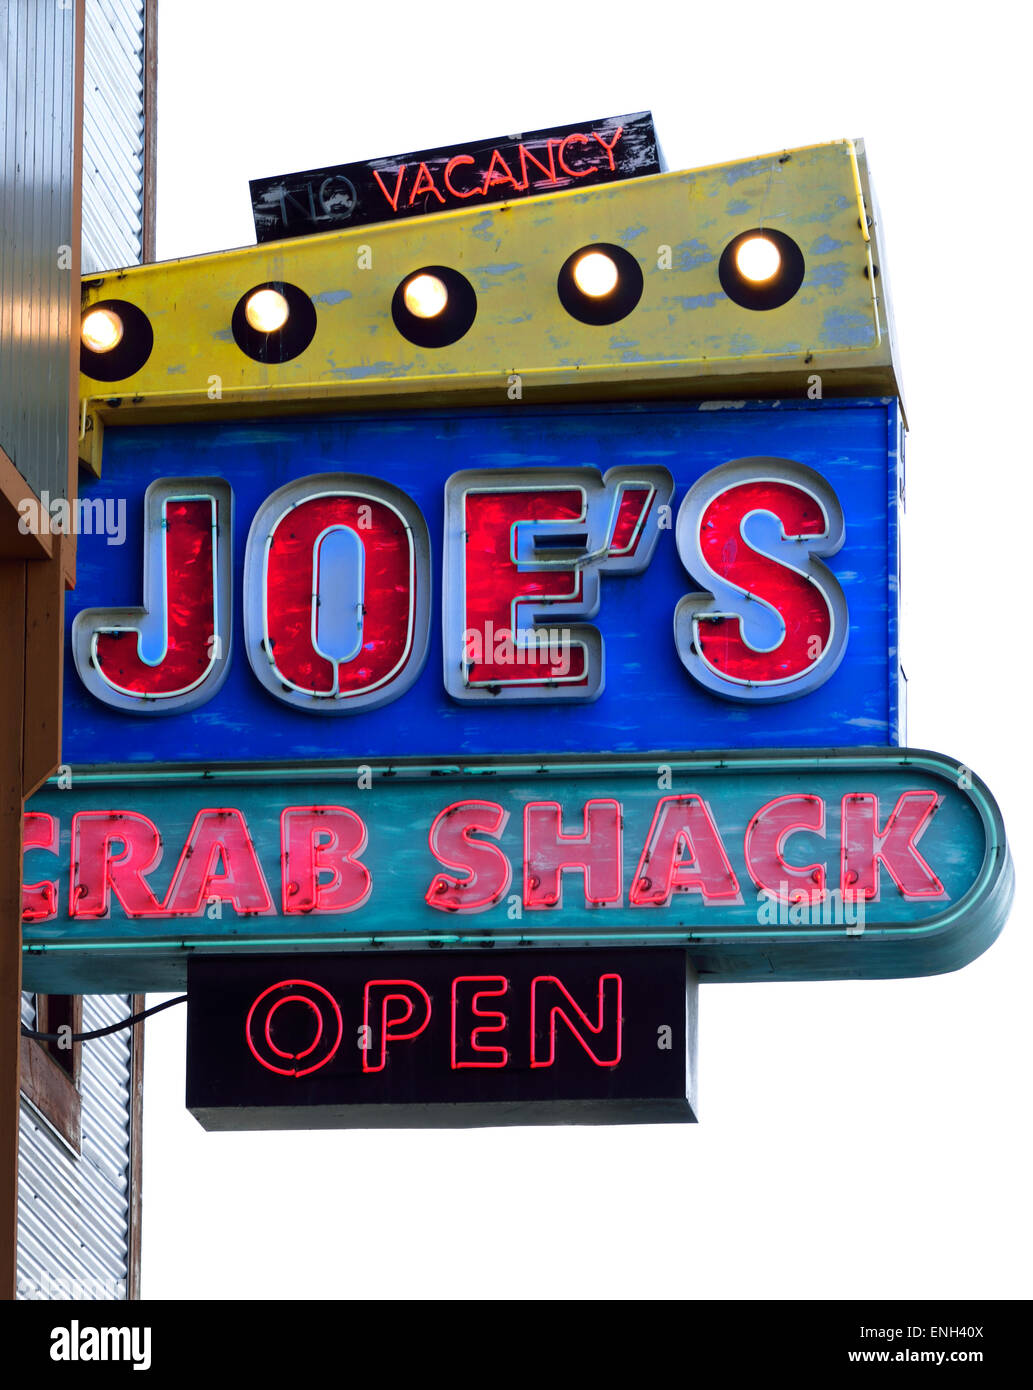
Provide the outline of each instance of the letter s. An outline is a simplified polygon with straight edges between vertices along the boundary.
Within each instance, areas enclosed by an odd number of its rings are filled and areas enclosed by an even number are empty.
[[[834,673],[845,652],[849,625],[847,603],[839,582],[818,557],[835,554],[844,542],[845,526],[842,508],[832,486],[816,471],[788,459],[753,457],[727,463],[706,473],[688,492],[679,511],[675,535],[679,555],[689,574],[707,591],[688,594],[677,605],[674,621],[675,642],[681,660],[695,680],[714,693],[736,701],[783,701],[811,693]]]

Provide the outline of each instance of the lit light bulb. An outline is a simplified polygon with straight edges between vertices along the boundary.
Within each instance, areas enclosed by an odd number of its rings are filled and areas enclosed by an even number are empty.
[[[743,278],[753,283],[761,283],[771,280],[778,272],[781,266],[781,256],[777,246],[768,236],[757,235],[746,238],[736,249],[735,258],[737,269]]]
[[[283,327],[289,315],[289,306],[285,297],[278,291],[268,288],[255,291],[247,300],[245,306],[245,317],[248,323],[255,331],[269,334],[277,331]]]
[[[88,312],[82,320],[81,329],[81,340],[87,348],[96,353],[106,353],[115,348],[123,337],[124,328],[121,318],[110,309],[97,308]]]
[[[406,307],[414,316],[424,319],[436,317],[445,309],[448,299],[448,291],[442,280],[430,274],[422,273],[413,277],[404,287],[403,298]]]
[[[573,279],[578,289],[588,297],[599,298],[610,294],[618,283],[619,275],[617,266],[611,257],[600,251],[591,251],[579,258],[573,269]]]

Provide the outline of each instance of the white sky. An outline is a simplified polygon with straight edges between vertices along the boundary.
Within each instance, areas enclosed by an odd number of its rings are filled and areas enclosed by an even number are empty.
[[[1030,950],[1025,887],[1029,836],[1028,657],[1029,446],[1022,427],[1029,395],[1028,262],[1027,51],[1012,4],[776,5],[749,0],[721,7],[610,4],[356,3],[160,0],[158,250],[160,259],[254,242],[247,178],[649,107],[672,171],[844,136],[864,136],[885,224],[910,423],[904,580],[911,745],[945,752],[984,776],[1003,808],[1020,879],[1015,909],[1002,937],[985,956],[954,976],[882,983],[708,986],[700,992],[701,1125],[448,1132],[205,1134],[184,1108],[185,1010],[171,1010],[147,1026],[143,1287],[145,1297],[628,1296],[711,1298],[1030,1297]]]

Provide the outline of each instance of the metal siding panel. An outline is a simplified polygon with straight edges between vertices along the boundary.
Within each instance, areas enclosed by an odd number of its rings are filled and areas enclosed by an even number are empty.
[[[144,0],[117,4],[107,0],[98,0],[87,7],[85,38],[85,80],[83,210],[83,274],[90,274],[139,262],[142,254],[144,121]]]
[[[72,194],[74,121],[74,10],[60,10],[49,0],[13,4],[0,2],[0,58],[5,76],[0,172],[0,442],[34,490],[64,497],[67,488],[69,364],[66,343],[71,330],[73,288],[68,269],[58,267],[58,247],[70,243],[73,211]]]
[[[20,1297],[124,1297],[128,1275],[128,1228],[130,1047],[128,1033],[118,1033],[83,1045],[82,1079],[82,1156],[76,1157],[53,1133],[27,1101],[22,1104],[19,1156],[19,1223],[18,1276]],[[104,1027],[127,1016],[132,1002],[126,995],[84,996],[83,1031]]]

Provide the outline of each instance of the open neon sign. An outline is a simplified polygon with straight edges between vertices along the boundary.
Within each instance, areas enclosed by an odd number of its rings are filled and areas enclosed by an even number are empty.
[[[187,1105],[207,1128],[508,1123],[523,1122],[694,1119],[695,981],[681,952],[667,949],[645,953],[607,949],[594,955],[572,951],[495,952],[488,970],[482,955],[391,954],[387,957],[307,956],[302,971],[287,957],[193,960],[189,970]]]
[[[672,528],[673,476],[662,467],[570,468],[459,471],[446,482],[443,569],[443,683],[453,700],[483,704],[590,701],[602,693],[606,655],[593,619],[604,600],[605,583],[647,571],[663,530]],[[257,679],[276,700],[313,714],[355,714],[399,699],[415,682],[428,655],[432,588],[430,536],[419,506],[403,490],[367,475],[336,473],[305,477],[275,491],[257,510],[248,535],[242,588],[246,656]],[[755,457],[720,465],[692,486],[681,503],[674,531],[680,560],[702,590],[683,596],[672,614],[674,647],[690,676],[710,692],[738,702],[777,701],[807,695],[830,678],[844,655],[850,620],[842,587],[823,561],[843,546],[844,513],[832,486],[814,470],[787,459]],[[73,654],[80,679],[94,697],[117,710],[150,715],[177,714],[215,698],[232,661],[233,494],[219,478],[163,478],[146,493],[143,606],[84,609],[73,624]]]

